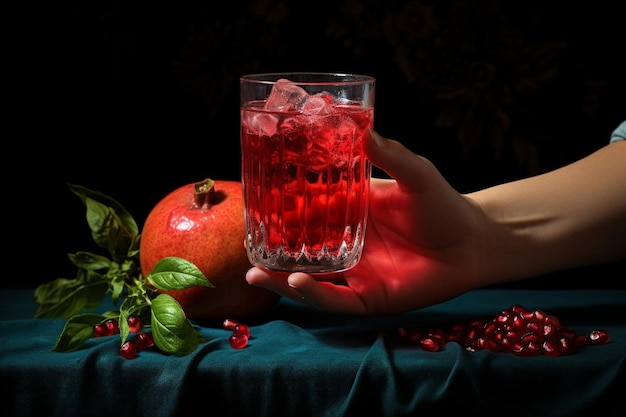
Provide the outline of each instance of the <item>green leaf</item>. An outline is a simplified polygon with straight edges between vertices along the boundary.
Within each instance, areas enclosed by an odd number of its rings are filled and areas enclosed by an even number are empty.
[[[74,279],[59,278],[52,281],[39,285],[35,290],[34,295],[37,303],[52,302],[50,303],[61,301],[64,297],[64,292],[67,291],[66,288],[72,288],[84,284]]]
[[[64,327],[55,344],[53,351],[58,352],[70,352],[79,349],[84,343],[84,342],[93,337],[93,327],[97,324],[108,318],[104,315],[92,314],[82,314],[71,317],[67,320]]]
[[[93,254],[89,252],[80,251],[73,254],[67,254],[70,260],[73,264],[79,268],[84,269],[95,271],[108,270],[111,266],[111,260],[103,256]]]
[[[99,306],[108,289],[108,283],[103,280],[95,280],[92,282],[81,282],[75,283],[71,280],[58,279],[37,288],[35,292],[39,305],[35,313],[35,318],[69,318],[82,311],[93,309]]]
[[[111,255],[115,257],[126,256],[130,248],[132,248],[136,237],[139,233],[139,229],[134,219],[121,204],[114,199],[106,195],[78,185],[68,184],[70,190],[82,200],[87,209],[86,215],[87,221],[92,232],[92,238],[98,246],[108,249]]]
[[[158,262],[150,273],[147,278],[152,285],[161,290],[178,290],[190,288],[196,286],[201,286],[214,288],[214,286],[204,275],[196,265],[182,258],[176,257],[167,257],[162,259]]]
[[[102,315],[104,319],[102,320],[103,322],[107,320],[108,319],[118,319],[120,314],[119,311],[107,311],[103,313],[101,313],[101,317]]]
[[[202,340],[201,336],[186,317],[182,308],[178,302],[172,297],[166,294],[160,294],[152,300],[151,311],[151,329],[155,344],[161,351],[179,356],[184,356],[194,351]]]
[[[124,290],[127,276],[126,274],[122,274],[111,277],[113,278],[109,280],[109,291],[112,295],[112,303],[117,304],[119,298],[122,294]]]

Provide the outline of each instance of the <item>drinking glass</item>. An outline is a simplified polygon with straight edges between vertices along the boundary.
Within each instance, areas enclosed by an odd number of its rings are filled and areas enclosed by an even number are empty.
[[[374,121],[375,78],[365,75],[332,73],[296,72],[243,75],[240,79],[240,136],[242,156],[242,181],[247,252],[251,264],[268,270],[289,272],[324,273],[349,269],[358,263],[362,253],[367,219],[371,166],[363,151],[363,142]]]

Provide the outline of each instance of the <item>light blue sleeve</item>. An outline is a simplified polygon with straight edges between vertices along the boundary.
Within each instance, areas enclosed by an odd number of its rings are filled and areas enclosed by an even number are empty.
[[[610,142],[615,142],[619,140],[625,140],[626,138],[626,120],[625,120],[612,132]]]

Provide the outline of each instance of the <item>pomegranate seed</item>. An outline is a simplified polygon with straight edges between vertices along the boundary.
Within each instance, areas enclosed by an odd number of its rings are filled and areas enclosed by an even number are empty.
[[[537,332],[540,328],[541,327],[539,323],[534,321],[531,321],[526,324],[526,329],[531,331],[533,332]]]
[[[472,319],[468,324],[470,328],[483,328],[485,324],[485,321],[482,319]]]
[[[581,335],[576,335],[574,339],[574,346],[576,349],[584,347],[588,343],[588,339],[586,335],[585,335],[579,334]]]
[[[133,315],[131,315],[128,319],[129,331],[132,333],[138,333],[141,331],[142,325],[140,317]]]
[[[572,341],[572,339],[565,337],[560,337],[558,340],[559,345],[560,345],[559,349],[562,355],[568,355],[574,352],[574,345]]]
[[[250,330],[248,326],[240,323],[236,325],[234,330],[233,331],[234,334],[240,334],[245,335],[248,339],[250,336]]]
[[[412,344],[419,344],[419,340],[420,340],[423,334],[422,332],[416,329],[414,329],[410,331],[409,336],[409,342]]]
[[[130,341],[126,341],[120,348],[119,350],[119,354],[126,359],[132,359],[136,357],[137,355],[137,348],[134,342]]]
[[[553,327],[557,328],[561,325],[559,320],[556,316],[552,315],[547,315],[545,319],[544,318],[544,323],[549,324],[551,324]]]
[[[488,346],[488,342],[486,338],[484,337],[480,337],[476,339],[475,339],[473,343],[472,344],[472,348],[476,349],[474,350],[479,350],[486,349]]]
[[[449,333],[448,333],[445,339],[445,342],[456,342],[460,344],[461,344],[465,337],[465,333],[463,331],[457,330],[453,330]]]
[[[529,332],[530,333],[526,333],[519,339],[523,342],[526,343],[539,342],[540,340],[540,338],[538,334],[537,333]]]
[[[135,343],[138,349],[147,349],[153,346],[154,344],[154,340],[152,334],[147,332],[140,332],[136,334],[135,339]]]
[[[106,326],[102,323],[101,323],[94,325],[94,332],[93,337],[101,337],[108,336],[108,330]]]
[[[229,330],[234,330],[239,323],[238,321],[230,319],[225,319],[223,322],[223,328]]]
[[[104,324],[107,330],[107,335],[110,335],[119,334],[119,328],[117,320],[113,319],[108,319]]]
[[[501,339],[500,344],[501,347],[503,352],[509,352],[511,351],[514,344],[514,342],[510,339],[505,337]]]
[[[494,333],[499,327],[497,323],[495,322],[487,322],[484,327],[484,334],[486,335],[490,335]]]
[[[610,337],[608,332],[604,330],[593,330],[589,335],[588,339],[590,344],[595,345],[605,344],[609,342],[610,341]]]
[[[425,336],[420,339],[419,344],[422,349],[426,351],[433,352],[439,351],[441,349],[442,345],[439,340],[436,339],[431,336]]]
[[[542,347],[544,355],[552,357],[560,356],[561,354],[559,347],[560,346],[557,341],[553,339],[548,339],[550,340],[545,340]]]
[[[524,306],[517,304],[515,304],[510,307],[511,312],[520,313],[526,312],[528,311]]]
[[[516,314],[512,319],[512,328],[515,329],[521,329],[525,327],[526,320],[522,315],[518,315]],[[525,313],[520,313],[523,314]]]
[[[467,327],[466,325],[462,324],[453,324],[451,327],[451,331],[464,332],[466,331]]]
[[[551,337],[555,335],[557,331],[557,328],[555,327],[550,323],[544,323],[543,328],[543,336],[547,337]]]
[[[422,333],[417,329],[410,329],[405,327],[401,327],[397,329],[397,333],[396,337],[400,340],[405,343],[414,344],[418,343]]]
[[[478,338],[479,337],[480,337],[481,332],[479,329],[475,328],[471,328],[467,333],[467,335],[468,339],[473,340]]]
[[[541,341],[533,340],[529,342],[528,343],[525,349],[527,357],[528,356],[534,356],[541,355],[542,353],[542,348],[543,344]]]
[[[496,340],[492,338],[486,340],[486,346],[485,348],[491,351],[496,352],[504,350],[504,346]]]
[[[398,327],[396,330],[396,339],[400,341],[405,342],[409,341],[409,334],[410,330],[404,327]]]
[[[237,349],[242,349],[247,346],[248,342],[248,338],[245,334],[241,333],[233,333],[229,338],[229,342],[232,348]]]
[[[535,319],[535,321],[541,322],[541,321],[545,320],[546,316],[547,316],[546,313],[539,309],[535,309],[533,312],[533,315]]]
[[[515,330],[507,330],[505,333],[505,337],[510,340],[515,341],[519,339],[521,335],[521,333]]]

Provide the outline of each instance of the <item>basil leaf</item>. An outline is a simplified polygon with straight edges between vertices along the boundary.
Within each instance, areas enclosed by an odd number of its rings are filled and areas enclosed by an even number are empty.
[[[46,303],[44,302],[54,303],[58,302],[64,298],[66,292],[70,292],[72,287],[73,288],[83,284],[75,279],[58,278],[52,281],[37,286],[34,293],[35,299],[37,303]]]
[[[160,294],[152,300],[151,311],[151,329],[155,344],[161,351],[179,356],[187,355],[196,349],[202,339],[200,335],[185,316],[183,309],[177,301],[172,297],[166,294]]]
[[[139,233],[139,229],[134,219],[122,205],[112,198],[106,195],[78,185],[68,184],[70,190],[80,198],[87,208],[86,217],[89,226],[92,232],[92,237],[96,244],[103,248],[107,248],[113,257],[126,256],[130,248],[132,248],[136,237]]]
[[[125,283],[127,278],[127,274],[120,274],[113,277],[109,279],[109,289],[111,293],[112,301],[115,304],[117,304],[119,297],[122,295],[125,288]]]
[[[71,317],[67,320],[61,333],[57,339],[53,351],[58,352],[69,352],[74,351],[81,347],[84,343],[84,342],[93,337],[93,327],[107,318],[107,316],[95,314],[82,314]]]
[[[105,281],[97,281],[89,283],[82,283],[76,286],[72,285],[66,285],[55,288],[54,296],[41,298],[40,304],[35,313],[35,318],[69,318],[83,310],[93,309],[99,306],[108,289],[108,283]],[[39,297],[42,297],[43,290],[40,290]],[[59,282],[69,281],[71,280],[65,280]]]
[[[160,290],[177,290],[189,288],[196,286],[201,286],[214,288],[214,286],[204,275],[196,265],[182,258],[176,257],[166,257],[159,261],[147,277],[150,283]]]
[[[108,270],[111,266],[111,261],[106,257],[90,253],[90,252],[79,251],[74,254],[68,254],[69,259],[73,264],[79,268],[84,269],[93,270],[91,271]]]

